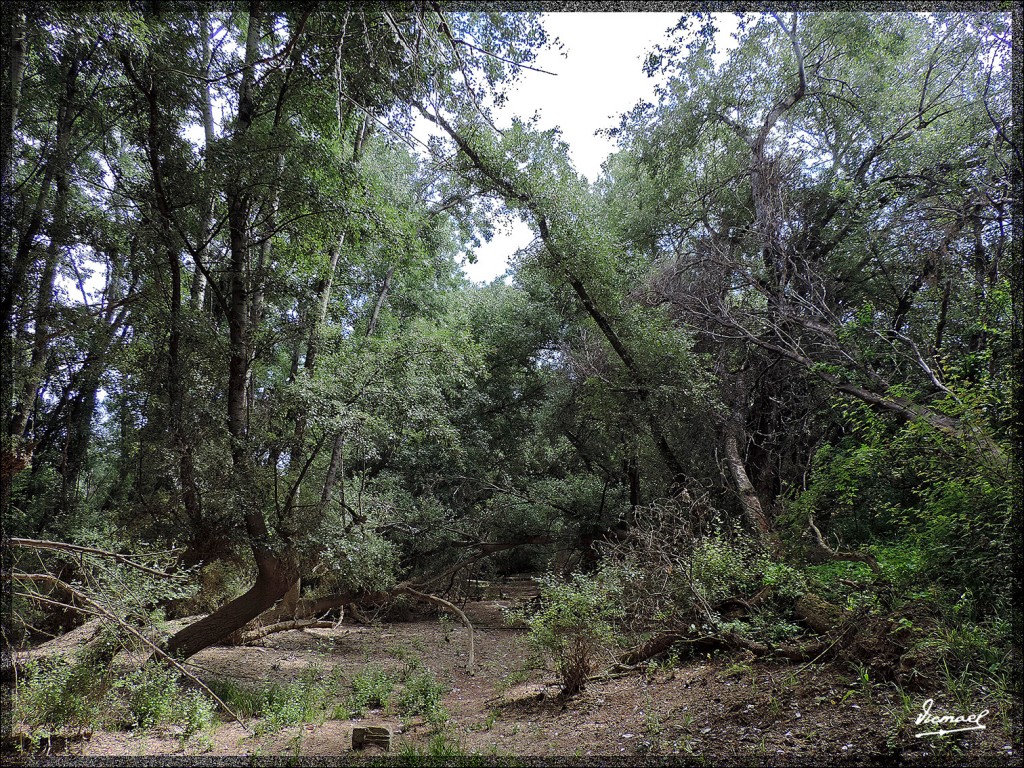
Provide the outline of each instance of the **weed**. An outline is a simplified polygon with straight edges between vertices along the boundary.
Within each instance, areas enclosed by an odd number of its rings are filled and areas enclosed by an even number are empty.
[[[403,691],[397,698],[397,708],[399,713],[407,717],[421,715],[431,722],[448,720],[441,702],[445,691],[444,685],[437,681],[429,670],[422,670],[411,675],[405,682]]]
[[[332,699],[338,676],[334,674],[325,677],[323,665],[316,661],[306,667],[295,682],[284,685],[274,682],[254,687],[243,686],[231,680],[211,681],[210,687],[229,707],[243,716],[264,719],[258,730],[265,732],[279,730],[285,727],[316,721],[324,717]]]
[[[178,719],[182,727],[180,738],[182,745],[195,736],[205,751],[209,751],[213,747],[211,735],[215,724],[215,712],[213,702],[201,692],[196,690],[190,690],[179,699],[179,714]]]
[[[421,758],[442,759],[449,760],[455,758],[463,759],[468,756],[460,742],[450,734],[443,732],[438,732],[431,737],[426,748],[422,749],[408,742],[402,745],[398,755],[401,761],[411,764],[416,764]]]
[[[442,629],[443,637],[446,642],[451,642],[451,637],[454,626],[454,621],[448,613],[441,613],[438,619]]]
[[[352,680],[352,694],[350,698],[350,707],[353,712],[361,715],[370,710],[387,708],[396,682],[391,673],[378,665],[370,664],[358,673]]]
[[[727,667],[724,673],[724,677],[745,677],[753,675],[753,667],[744,662],[740,662]]]

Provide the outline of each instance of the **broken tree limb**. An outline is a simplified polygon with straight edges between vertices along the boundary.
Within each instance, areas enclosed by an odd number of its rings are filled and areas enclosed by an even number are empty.
[[[261,627],[242,634],[241,643],[246,644],[278,632],[299,629],[311,629],[334,628],[338,622],[318,620],[293,620],[279,622]]]
[[[83,554],[90,554],[114,559],[138,570],[163,578],[170,578],[171,574],[138,563],[123,555],[98,548],[70,544],[62,542],[19,538],[12,537],[8,540],[11,546],[15,547],[56,551],[64,551]]]
[[[828,546],[815,523],[813,515],[810,515],[808,519],[809,530],[812,535],[812,539],[818,551],[831,561],[843,561],[864,562],[876,574],[881,574],[881,569],[875,557],[869,553],[863,552],[845,552],[833,549]]]
[[[467,670],[470,674],[474,674],[475,662],[475,654],[474,631],[473,627],[466,614],[449,601],[439,597],[420,592],[408,586],[400,586],[398,589],[420,600],[432,603],[443,607],[456,614],[467,628],[468,632],[468,655]]]
[[[669,651],[673,646],[684,645],[705,650],[719,649],[748,651],[756,657],[761,657],[777,655],[795,662],[806,662],[821,654],[827,647],[825,643],[816,641],[801,645],[769,645],[745,638],[733,632],[707,635],[694,635],[687,632],[673,630],[665,632],[650,639],[641,645],[622,654],[608,672],[617,672],[624,669],[629,669]]]

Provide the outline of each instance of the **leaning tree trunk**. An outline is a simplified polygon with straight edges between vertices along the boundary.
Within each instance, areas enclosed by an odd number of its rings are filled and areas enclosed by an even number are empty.
[[[238,517],[243,521],[257,568],[257,578],[249,590],[203,619],[183,629],[168,640],[165,650],[173,656],[184,659],[222,640],[271,607],[286,594],[299,576],[294,551],[284,542],[275,542],[268,527],[259,500],[252,495],[253,467],[249,452],[247,384],[251,353],[251,303],[255,298],[250,290],[249,189],[236,172],[229,182],[227,191],[230,289],[228,303],[229,349],[227,405],[234,487]],[[253,3],[250,7],[250,20],[246,43],[245,64],[239,94],[239,106],[235,140],[243,153],[246,148],[244,139],[253,119],[253,85],[261,23]]]
[[[747,472],[740,448],[741,439],[744,435],[742,425],[735,418],[725,426],[725,453],[730,472],[737,488],[744,516],[750,528],[761,543],[768,543],[771,537],[771,530],[762,506]]]
[[[298,573],[293,563],[268,549],[255,552],[258,575],[252,587],[245,593],[199,621],[186,627],[170,638],[165,647],[167,654],[179,659],[187,659],[202,650],[220,641],[271,607],[288,592],[289,588],[296,582]]]

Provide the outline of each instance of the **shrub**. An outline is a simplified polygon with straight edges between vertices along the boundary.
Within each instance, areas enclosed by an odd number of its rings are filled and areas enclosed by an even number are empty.
[[[13,715],[27,726],[31,734],[43,737],[62,730],[76,731],[91,730],[100,724],[104,710],[103,701],[107,683],[103,674],[84,663],[71,663],[61,658],[29,663],[15,693]]]
[[[759,580],[756,574],[759,569],[751,567],[752,551],[743,541],[731,542],[723,538],[708,537],[698,541],[695,545],[691,557],[692,581],[695,588],[709,605],[714,605],[729,597],[745,594],[759,586]]]
[[[372,664],[359,671],[352,681],[352,694],[350,698],[350,709],[357,713],[362,714],[369,710],[387,708],[395,685],[395,680],[391,673],[378,665]]]
[[[531,641],[540,649],[552,656],[562,680],[563,695],[571,695],[580,690],[594,671],[599,657],[604,650],[614,644],[617,636],[615,622],[620,616],[616,594],[619,588],[612,571],[604,571],[591,578],[576,573],[569,581],[561,581],[550,575],[542,579],[539,610],[530,616],[510,612],[508,618],[526,620]]]
[[[87,658],[76,658],[74,662],[56,659],[30,663],[15,692],[13,715],[28,728],[30,736],[37,739],[60,733],[71,733],[92,730],[100,726],[113,727],[152,728],[163,725],[181,724],[183,741],[212,728],[215,718],[213,702],[200,691],[182,689],[173,670],[150,664],[114,680],[109,670],[94,667]]]
[[[231,680],[212,681],[210,687],[230,708],[243,716],[264,719],[261,730],[271,731],[286,727],[315,721],[325,716],[335,694],[336,674],[326,675],[322,664],[315,662],[308,665],[296,681],[286,684],[271,682],[255,687],[242,686]]]
[[[442,705],[442,701],[445,691],[444,685],[435,679],[431,671],[423,669],[412,673],[405,682],[403,690],[397,699],[397,708],[399,713],[405,716],[412,716],[421,715],[432,721],[444,719],[446,714]]]
[[[178,700],[181,692],[178,685],[176,672],[168,668],[154,665],[146,665],[115,681],[111,691],[112,697],[112,711],[120,707],[124,713],[124,721],[130,726],[146,729],[174,721],[178,712]]]

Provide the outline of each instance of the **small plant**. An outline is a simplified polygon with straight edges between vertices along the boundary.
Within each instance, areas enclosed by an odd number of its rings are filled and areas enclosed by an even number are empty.
[[[148,729],[173,721],[178,713],[178,701],[180,693],[176,674],[172,669],[151,665],[147,665],[114,682],[112,694],[126,707],[126,721],[133,727]]]
[[[178,719],[182,727],[180,738],[182,745],[195,736],[206,752],[213,747],[211,735],[215,724],[215,711],[213,702],[200,691],[192,690],[179,699],[179,708]]]
[[[352,694],[350,698],[350,707],[352,711],[361,714],[374,709],[387,709],[395,684],[395,680],[391,673],[378,665],[370,664],[358,673],[352,680]]]
[[[84,663],[71,663],[58,659],[29,663],[18,686],[14,698],[14,717],[28,727],[30,735],[44,737],[60,731],[77,731],[92,730],[101,720],[104,711],[103,700],[107,684],[105,676]]]
[[[407,717],[421,715],[431,722],[442,722],[447,720],[447,715],[442,704],[442,699],[446,689],[433,675],[429,670],[422,670],[412,674],[406,681],[403,690],[397,698],[397,708],[399,713]]]
[[[454,621],[451,616],[447,613],[442,612],[439,616],[438,620],[441,627],[442,628],[443,638],[445,642],[451,642],[451,638],[454,625]]]
[[[753,674],[753,668],[747,663],[743,662],[739,662],[729,666],[724,672],[724,677],[746,677]]]
[[[274,682],[254,687],[242,686],[231,680],[212,681],[210,687],[228,706],[240,715],[265,720],[258,728],[263,732],[275,731],[285,727],[316,721],[326,716],[337,682],[337,674],[325,675],[323,665],[317,662],[309,664],[294,683],[284,685]]]
[[[491,709],[488,713],[488,715],[481,727],[481,730],[486,731],[491,730],[497,721],[499,716],[499,711],[496,709]]]

